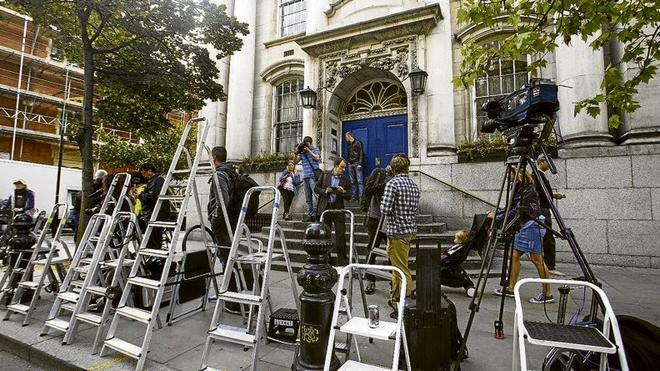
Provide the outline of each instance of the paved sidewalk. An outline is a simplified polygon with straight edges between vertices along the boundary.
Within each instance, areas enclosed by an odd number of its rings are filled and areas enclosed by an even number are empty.
[[[74,343],[66,346],[61,345],[62,335],[38,336],[52,301],[52,295],[44,293],[31,325],[21,327],[22,316],[16,314],[8,321],[0,321],[0,350],[16,354],[37,367],[49,369],[133,370],[136,364],[132,359],[113,353],[103,357],[90,354],[95,328],[82,324]],[[203,345],[212,314],[213,305],[209,305],[209,309],[154,332],[145,370],[198,370]],[[506,340],[495,340],[493,334],[493,324],[499,309],[499,298],[491,294],[498,283],[498,279],[490,279],[471,333],[468,346],[470,358],[463,363],[462,370],[505,370],[511,368],[512,342],[513,299],[507,299],[504,316]],[[610,267],[594,267],[595,273],[601,282],[612,303],[616,313],[639,316],[655,324],[660,324],[660,300],[657,294],[657,284],[660,280],[660,270]],[[215,343],[212,347],[209,365],[216,368],[231,370],[246,369],[250,363],[250,352],[244,352],[241,346],[225,343]],[[289,370],[293,359],[293,348],[272,343],[261,348],[259,370]],[[274,271],[271,287],[274,307],[294,307],[288,276],[284,273]],[[377,342],[373,345],[361,339],[360,346],[364,360],[387,365],[392,354],[391,344]],[[448,288],[444,291],[457,306],[459,328],[463,331],[469,313],[467,309],[470,300],[462,290]],[[380,305],[382,319],[387,319],[386,292],[389,284],[379,281],[376,294],[368,297],[371,303]],[[141,338],[144,327],[140,324],[125,323],[120,328],[126,339]],[[569,302],[567,319],[582,305],[582,290],[574,291]],[[540,320],[545,319],[544,306],[530,304],[524,308],[529,310],[530,316]],[[545,353],[543,349],[531,349],[529,353],[535,365],[539,365]],[[524,261],[521,277],[534,277],[535,273],[530,262]],[[547,315],[552,319],[556,318],[557,303],[546,305]],[[569,276],[576,273],[568,264],[557,267]],[[525,300],[534,295],[537,288],[529,286],[524,293]],[[161,310],[163,319],[168,308]]]

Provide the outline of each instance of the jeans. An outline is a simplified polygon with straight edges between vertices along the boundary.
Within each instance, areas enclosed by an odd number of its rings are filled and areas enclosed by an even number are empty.
[[[360,199],[362,195],[364,190],[363,179],[363,168],[360,166],[358,170],[358,164],[349,164],[348,166],[350,179],[353,186],[353,196],[358,199]]]
[[[304,183],[305,194],[307,206],[307,215],[309,216],[313,216],[314,210],[314,206],[313,199],[315,183],[314,179],[311,177],[303,179]]]
[[[416,236],[411,234],[400,238],[389,238],[387,244],[387,254],[393,266],[399,268],[404,274],[406,282],[406,296],[410,296],[412,289],[412,279],[409,267],[409,253],[412,239],[413,240]],[[395,272],[392,272],[392,287],[390,299],[393,302],[398,302],[401,288],[401,278],[399,274]]]

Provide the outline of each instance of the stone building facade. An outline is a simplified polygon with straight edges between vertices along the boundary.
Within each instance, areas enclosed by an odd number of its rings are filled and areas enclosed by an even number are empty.
[[[386,161],[394,152],[407,152],[415,169],[422,171],[414,175],[422,187],[424,209],[455,226],[465,225],[474,212],[482,212],[489,206],[443,184],[438,179],[490,201],[496,200],[504,168],[502,162],[461,162],[456,151],[457,143],[476,139],[484,114],[477,109],[484,101],[513,92],[528,80],[527,64],[534,55],[514,61],[502,60],[471,89],[453,88],[452,79],[458,73],[461,61],[460,48],[464,42],[495,43],[510,30],[503,26],[493,30],[480,25],[457,25],[456,16],[462,1],[438,0],[218,0],[236,17],[250,25],[241,52],[218,62],[221,83],[228,88],[227,102],[208,102],[202,112],[213,124],[208,143],[226,145],[231,161],[262,153],[289,152],[308,134],[321,148],[325,167],[344,150],[343,133],[350,129],[366,144],[368,169],[373,168],[375,156]],[[660,268],[660,122],[657,98],[660,94],[660,78],[639,89],[640,110],[623,117],[623,125],[617,130],[608,129],[607,106],[596,119],[583,114],[573,117],[572,102],[598,93],[605,66],[620,53],[622,46],[613,44],[595,52],[577,38],[569,46],[561,45],[553,55],[546,56],[549,63],[540,75],[572,88],[561,88],[558,121],[565,144],[559,150],[557,175],[550,176],[554,187],[568,195],[558,205],[589,259],[595,263]],[[413,94],[408,74],[415,66],[429,73],[425,91]],[[297,93],[306,86],[316,91],[318,97],[315,109],[302,109]],[[559,260],[570,261],[572,254],[562,245]]]

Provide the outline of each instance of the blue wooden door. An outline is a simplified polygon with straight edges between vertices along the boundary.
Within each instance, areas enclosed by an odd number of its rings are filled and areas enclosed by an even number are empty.
[[[351,131],[356,139],[360,140],[363,143],[366,157],[366,168],[364,172],[365,179],[375,167],[375,157],[381,158],[381,168],[388,165],[393,155],[399,153],[408,153],[407,122],[407,115],[395,116],[361,120],[345,121],[342,124],[342,154],[344,158],[348,158],[348,154],[347,143],[344,135],[347,131]]]

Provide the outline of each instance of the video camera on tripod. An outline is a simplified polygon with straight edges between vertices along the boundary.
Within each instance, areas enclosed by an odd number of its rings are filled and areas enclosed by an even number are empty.
[[[496,129],[508,138],[510,147],[524,147],[530,145],[538,136],[535,127],[540,124],[548,123],[559,109],[558,92],[558,85],[548,79],[532,78],[523,88],[497,100],[490,100],[483,105],[482,109],[487,112],[488,119],[479,130],[483,133],[494,133]],[[552,129],[552,125],[546,125],[540,135],[541,140],[546,140]]]

